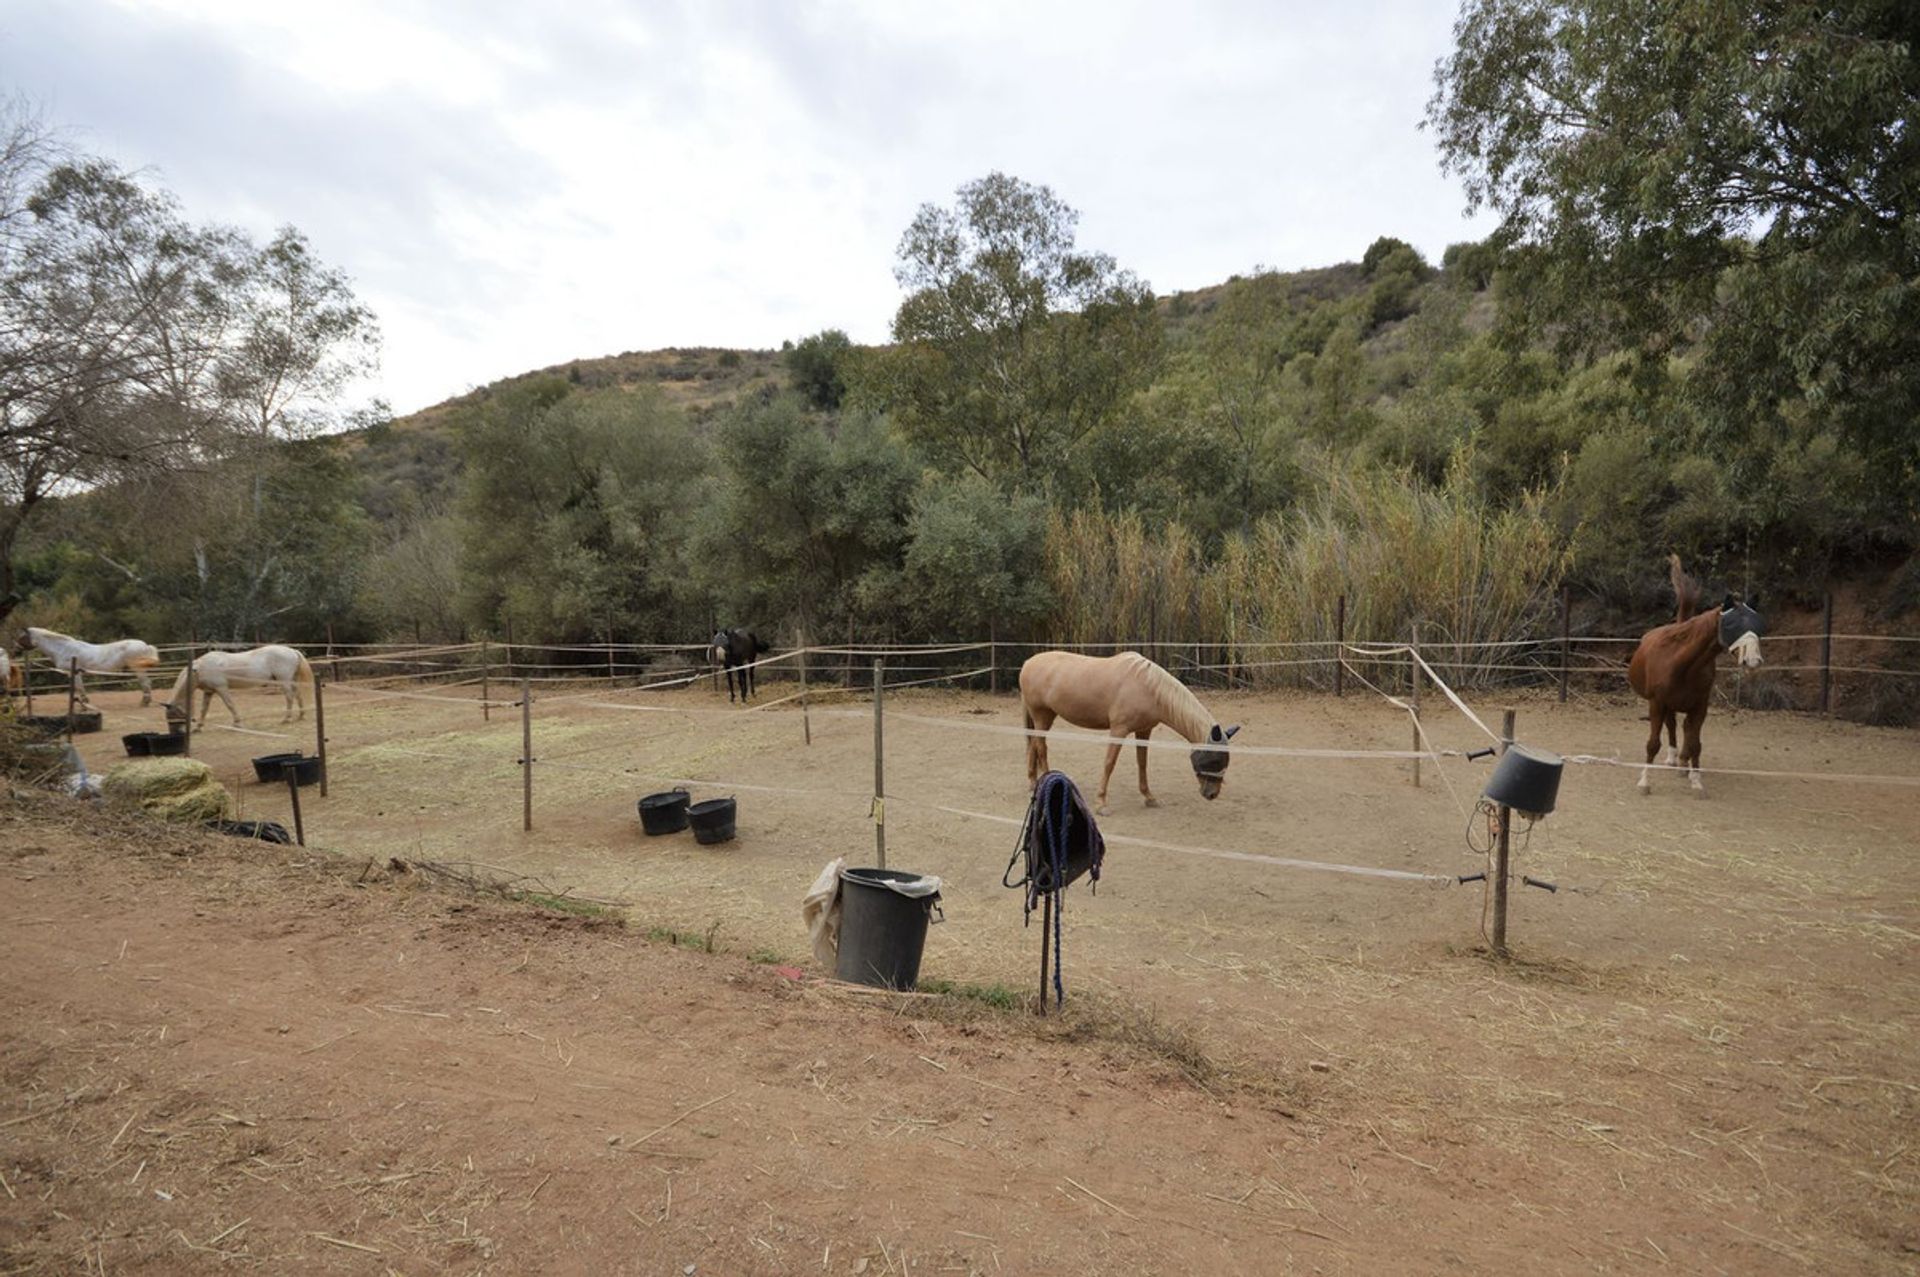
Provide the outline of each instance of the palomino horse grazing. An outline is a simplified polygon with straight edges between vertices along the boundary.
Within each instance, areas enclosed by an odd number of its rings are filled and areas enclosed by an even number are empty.
[[[749,700],[753,692],[754,680],[754,663],[759,656],[771,650],[769,645],[759,640],[749,629],[730,628],[717,632],[710,641],[709,654],[713,663],[726,668],[730,703],[734,698],[734,685],[736,668],[738,672],[742,701]]]
[[[128,639],[97,645],[48,629],[28,627],[15,646],[21,654],[38,647],[64,675],[77,666],[80,674],[133,671],[142,689],[142,707],[151,704],[150,669],[159,663],[159,652],[151,645],[139,639]],[[83,677],[75,679],[79,705],[90,708]]]
[[[195,688],[203,693],[199,722],[203,727],[214,695],[218,694],[239,727],[242,720],[229,693],[229,688],[271,685],[279,687],[285,700],[284,722],[294,721],[296,704],[299,718],[304,718],[304,701],[301,686],[312,687],[315,678],[308,660],[294,648],[278,645],[268,645],[241,652],[213,651],[196,659],[191,665]],[[192,715],[187,690],[187,671],[183,668],[164,711],[169,722],[184,722]]]
[[[1107,797],[1109,781],[1126,737],[1138,736],[1139,787],[1147,806],[1157,806],[1147,781],[1148,736],[1163,723],[1200,748],[1191,751],[1190,760],[1204,798],[1211,801],[1220,793],[1229,760],[1226,743],[1239,729],[1238,725],[1224,729],[1191,692],[1160,666],[1134,651],[1101,658],[1054,650],[1034,655],[1023,664],[1019,678],[1026,729],[1049,731],[1057,716],[1078,727],[1107,730],[1114,739],[1107,752],[1096,804],[1097,814],[1108,815]],[[1045,735],[1029,735],[1027,753],[1030,785],[1048,770]]]
[[[1698,591],[1674,555],[1670,561],[1677,597],[1675,622],[1650,631],[1641,640],[1630,661],[1628,675],[1633,690],[1648,701],[1650,732],[1638,787],[1642,794],[1650,794],[1650,769],[1659,751],[1663,723],[1669,739],[1668,765],[1686,765],[1693,791],[1704,796],[1705,790],[1700,776],[1701,728],[1709,708],[1719,652],[1730,649],[1745,668],[1757,668],[1762,662],[1759,640],[1765,624],[1756,609],[1757,595],[1742,604],[1728,593],[1720,608],[1692,615]],[[1684,716],[1684,743],[1676,738],[1676,716]]]

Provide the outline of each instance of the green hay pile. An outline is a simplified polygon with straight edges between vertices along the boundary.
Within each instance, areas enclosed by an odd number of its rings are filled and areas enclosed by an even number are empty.
[[[189,758],[156,758],[132,761],[115,767],[102,780],[102,794],[110,801],[139,808],[168,821],[197,822],[227,818],[232,813],[232,798],[205,763]]]

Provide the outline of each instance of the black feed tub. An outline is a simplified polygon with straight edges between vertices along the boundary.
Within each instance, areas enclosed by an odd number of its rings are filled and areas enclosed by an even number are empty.
[[[68,716],[64,714],[54,715],[21,715],[15,721],[22,728],[48,739],[68,733]],[[72,716],[71,730],[73,734],[87,734],[102,731],[103,717],[100,711],[76,711]]]
[[[698,844],[715,844],[730,841],[735,837],[737,808],[736,799],[728,798],[707,800],[688,807],[687,816]]]
[[[321,760],[316,756],[307,756],[297,752],[255,757],[252,762],[258,780],[263,783],[284,783],[287,769],[292,767],[297,785],[304,786],[318,782],[321,775]]]
[[[186,740],[182,735],[168,732],[140,732],[123,735],[122,739],[127,755],[131,757],[164,756],[177,756],[185,753]]]
[[[648,795],[639,800],[637,806],[644,833],[651,836],[677,832],[688,828],[689,794],[684,788],[677,788],[672,790]]]

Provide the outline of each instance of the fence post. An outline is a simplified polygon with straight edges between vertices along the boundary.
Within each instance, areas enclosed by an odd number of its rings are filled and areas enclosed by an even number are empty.
[[[1409,667],[1411,688],[1411,712],[1413,723],[1413,748],[1415,755],[1412,761],[1412,783],[1416,788],[1421,786],[1421,760],[1419,756],[1422,744],[1420,721],[1421,682],[1419,662],[1420,624],[1416,621],[1412,623]]]
[[[803,718],[804,743],[809,747],[811,743],[810,710],[808,691],[807,664],[807,649],[803,633],[800,644],[796,652],[800,686],[800,701]]]
[[[304,846],[304,831],[296,766],[290,763],[283,766],[283,775],[288,786],[297,845]]]
[[[989,625],[989,668],[990,694],[998,696],[998,656],[997,633],[997,618],[990,618]]]
[[[1346,597],[1343,592],[1337,599],[1336,624],[1336,641],[1334,659],[1334,691],[1337,698],[1344,695],[1344,642],[1346,611]]]
[[[77,657],[70,659],[67,716],[67,744],[72,745],[74,730],[74,722],[79,674],[78,661]]]
[[[610,613],[607,618],[607,664],[608,676],[610,684],[616,680],[614,654],[614,633],[613,618]]]
[[[1558,698],[1560,704],[1567,703],[1568,690],[1570,655],[1570,587],[1563,585],[1561,616],[1561,661]]]
[[[21,675],[27,715],[31,717],[34,713],[32,667],[35,649],[30,649],[21,657]]]
[[[335,649],[334,628],[332,622],[328,621],[326,625],[327,649],[327,660],[330,664],[334,681],[342,681],[341,671]]]
[[[314,684],[316,750],[320,763],[320,795],[323,799],[329,795],[329,782],[327,758],[327,741],[324,719],[324,680],[316,677]]]
[[[523,726],[523,754],[521,760],[523,768],[523,832],[531,832],[533,825],[533,759],[531,749],[531,696],[530,679],[522,678],[521,683],[521,702]]]
[[[513,629],[510,615],[504,619],[506,671],[510,682],[515,676],[514,649]]]
[[[875,825],[877,867],[884,869],[886,865],[885,810],[883,730],[883,660],[875,657],[872,666],[874,705],[874,795],[872,803],[872,813]]]
[[[490,721],[490,643],[484,636],[481,642],[482,663],[481,672],[483,721]]]
[[[194,698],[195,692],[195,675],[194,664],[196,657],[197,641],[190,641],[187,651],[187,663],[185,671],[185,713],[182,731],[184,739],[183,752],[185,756],[191,757]]]
[[[1828,591],[1824,602],[1819,709],[1823,715],[1830,712],[1831,659],[1833,612],[1833,594]]]
[[[1493,928],[1491,941],[1494,952],[1500,956],[1507,956],[1507,908],[1510,865],[1510,841],[1511,809],[1503,804],[1497,808],[1497,836],[1495,873],[1490,887],[1493,901]],[[1513,708],[1503,710],[1502,740],[1500,750],[1503,755],[1513,744],[1516,712]]]

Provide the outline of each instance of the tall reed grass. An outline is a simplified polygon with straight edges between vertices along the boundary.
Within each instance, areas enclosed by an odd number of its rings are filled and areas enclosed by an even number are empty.
[[[1053,516],[1047,534],[1046,561],[1056,600],[1052,641],[1068,644],[1131,642],[1160,645],[1155,654],[1165,657],[1174,643],[1193,646],[1167,665],[1212,667],[1232,680],[1261,686],[1323,684],[1331,680],[1333,647],[1263,649],[1259,644],[1334,640],[1339,597],[1345,595],[1347,640],[1404,643],[1418,621],[1426,656],[1456,685],[1485,685],[1508,673],[1493,667],[1523,663],[1525,650],[1485,645],[1547,637],[1555,595],[1570,562],[1571,548],[1544,519],[1544,494],[1532,494],[1510,509],[1494,509],[1475,490],[1466,456],[1459,456],[1441,485],[1424,485],[1408,474],[1327,464],[1311,496],[1293,510],[1265,518],[1243,536],[1230,538],[1209,561],[1193,533],[1176,523],[1149,530],[1137,514],[1083,510]],[[1370,678],[1390,667],[1404,679],[1405,657],[1389,662],[1352,661]]]

